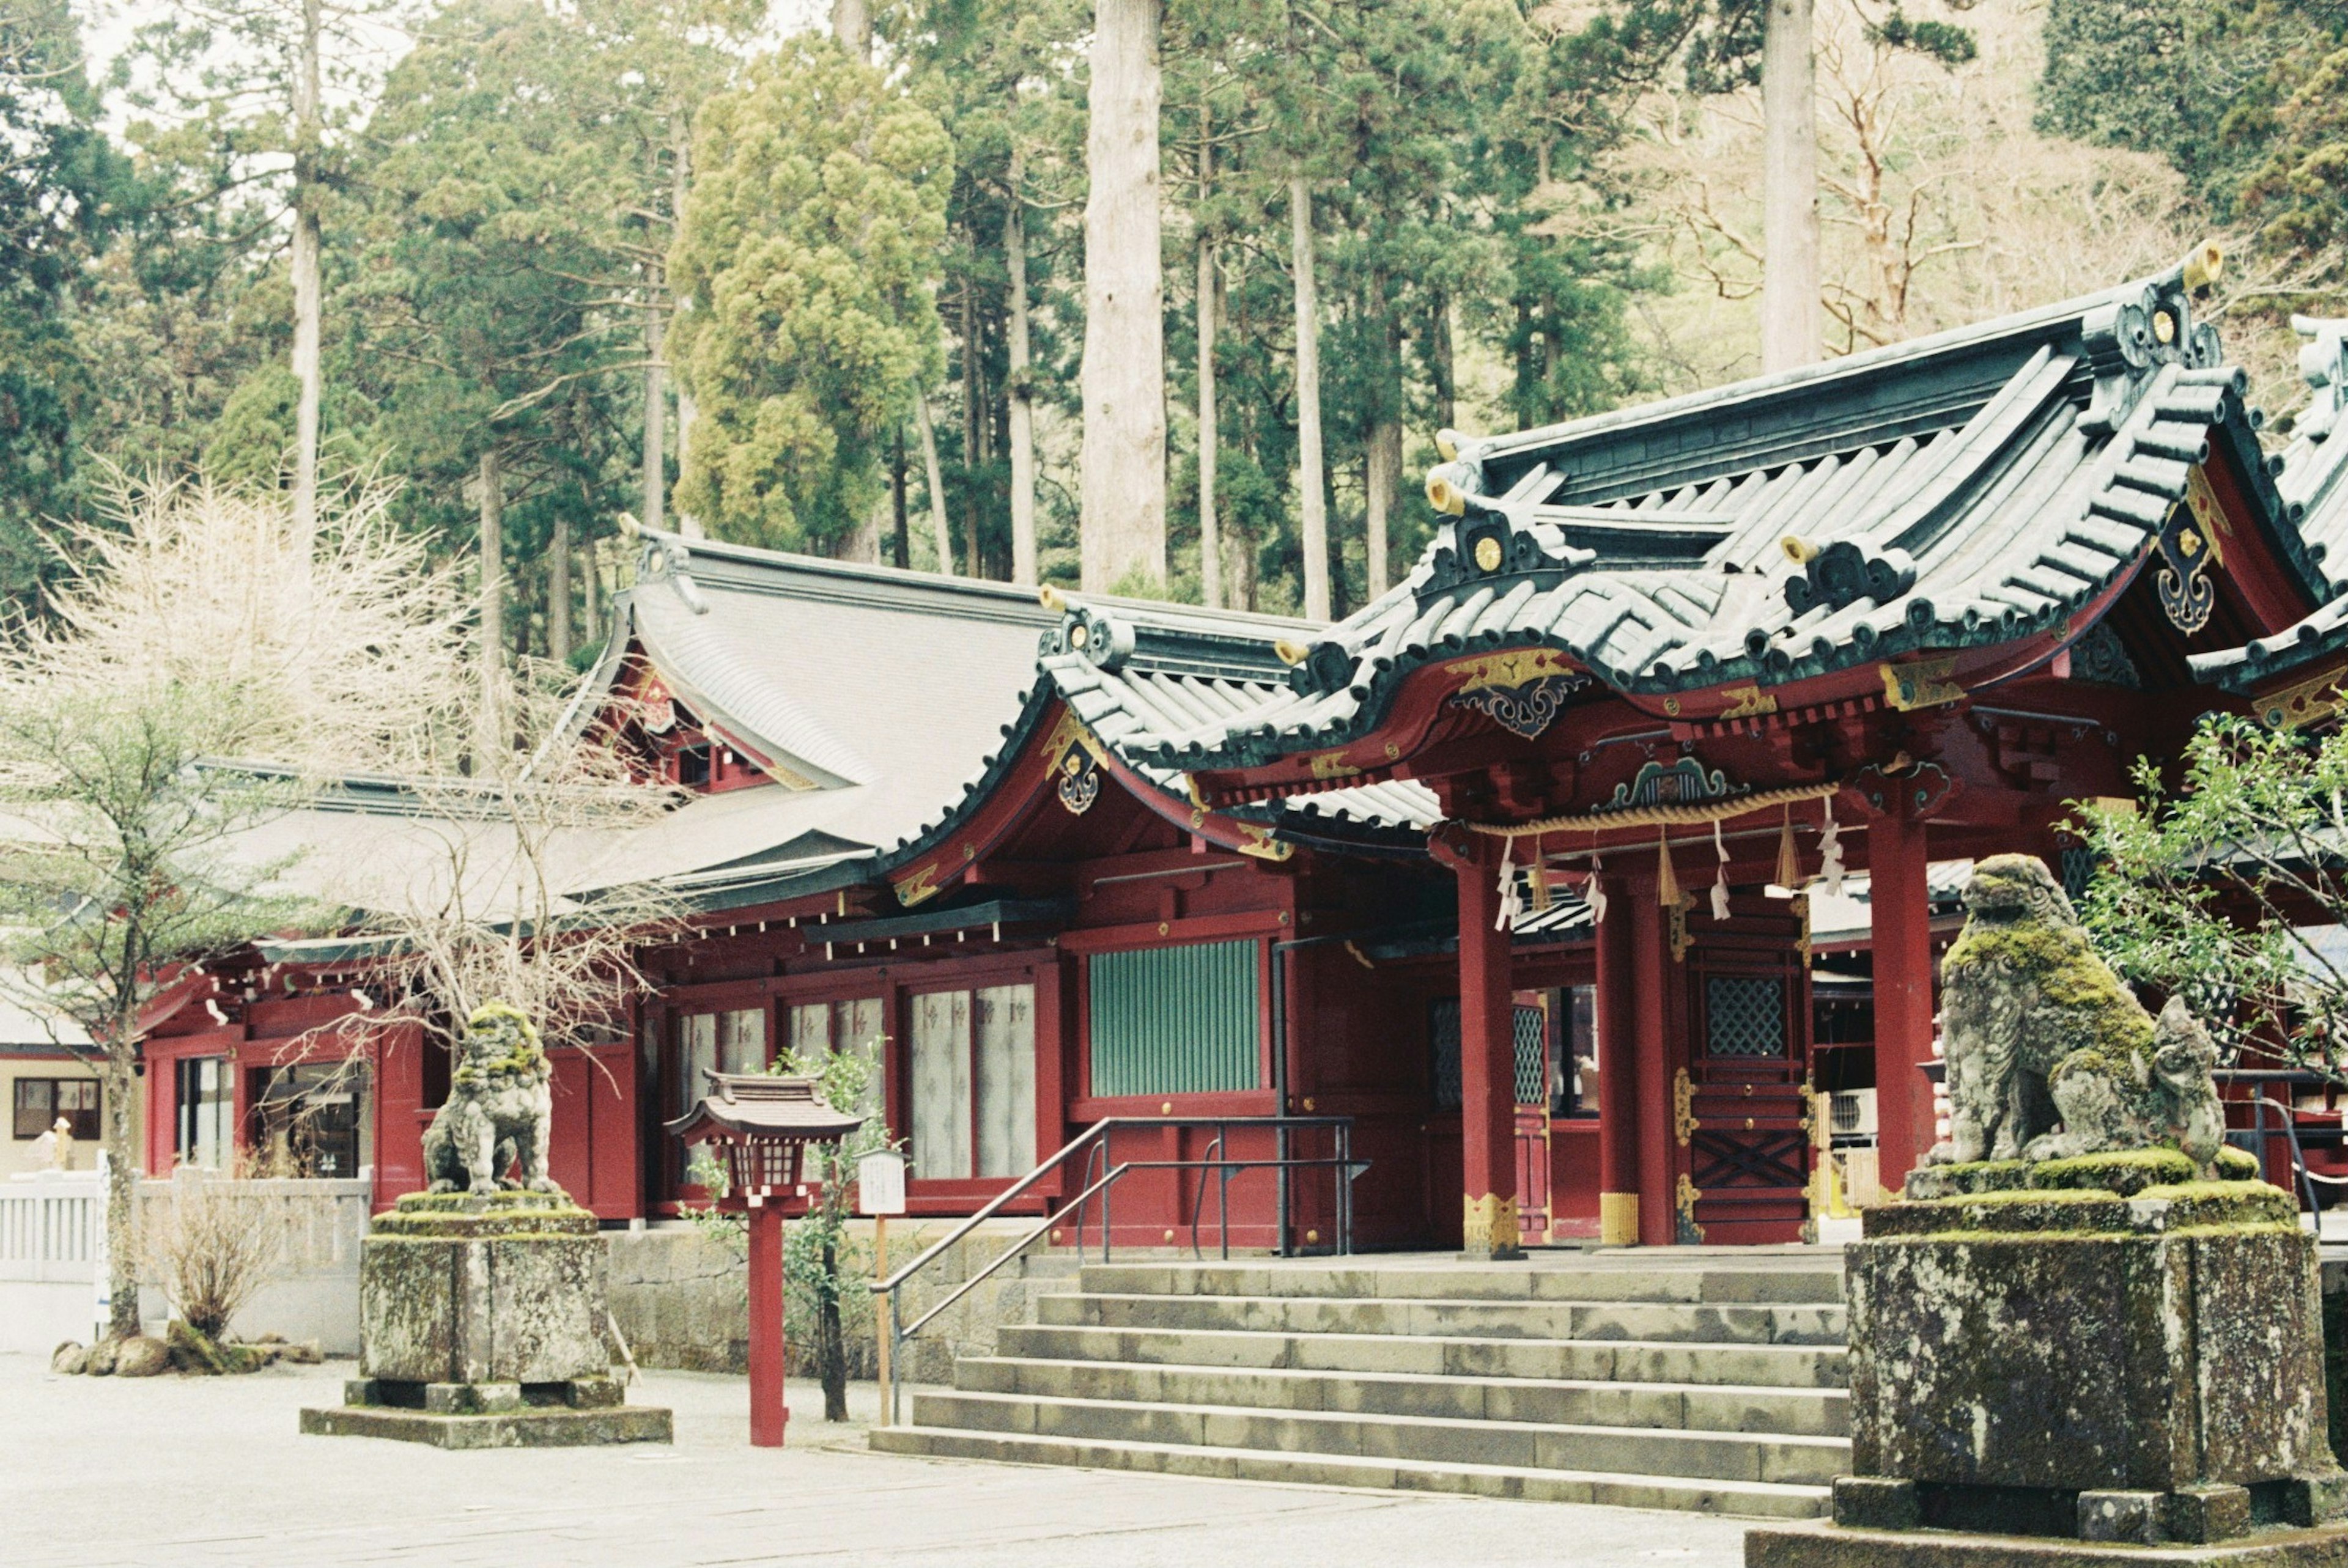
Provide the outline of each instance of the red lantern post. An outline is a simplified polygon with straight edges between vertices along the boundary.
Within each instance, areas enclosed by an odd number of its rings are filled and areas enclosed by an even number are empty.
[[[837,1143],[861,1125],[861,1116],[835,1110],[819,1096],[813,1079],[708,1073],[711,1090],[687,1115],[667,1125],[686,1144],[710,1143],[724,1160],[728,1187],[716,1205],[723,1212],[746,1214],[748,1233],[749,1372],[751,1446],[783,1447],[788,1419],[784,1385],[787,1358],[782,1248],[784,1208],[810,1195],[810,1186],[802,1180],[804,1150],[808,1143]]]

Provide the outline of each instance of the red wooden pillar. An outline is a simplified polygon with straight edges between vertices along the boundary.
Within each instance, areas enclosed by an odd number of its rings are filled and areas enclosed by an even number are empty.
[[[1897,1195],[1907,1173],[1920,1163],[1935,1138],[1931,1082],[1921,1069],[1931,1059],[1934,1009],[1927,876],[1927,836],[1924,823],[1896,814],[1873,818],[1868,829],[1877,1071],[1879,1176],[1886,1194]]]
[[[1673,1159],[1672,1076],[1668,1067],[1666,996],[1677,975],[1667,950],[1666,913],[1658,904],[1656,881],[1651,876],[1632,879],[1624,912],[1630,937],[1632,1044],[1637,1082],[1637,1175],[1639,1240],[1644,1245],[1673,1245],[1677,1238]]]
[[[784,1394],[787,1349],[784,1316],[782,1214],[772,1199],[763,1204],[754,1197],[748,1214],[748,1375],[750,1397],[750,1442],[755,1447],[783,1447],[788,1415]]]
[[[1455,863],[1457,886],[1465,1254],[1476,1257],[1513,1258],[1522,1256],[1517,1204],[1514,1132],[1513,1035],[1509,933],[1495,929],[1499,907],[1498,840],[1486,837]]]
[[[1635,1049],[1635,999],[1632,926],[1638,917],[1634,898],[1621,877],[1601,878],[1608,914],[1595,927],[1595,1009],[1600,1063],[1599,1128],[1600,1240],[1603,1245],[1636,1245],[1640,1234],[1639,1214],[1640,1191],[1638,1113],[1640,1084]]]

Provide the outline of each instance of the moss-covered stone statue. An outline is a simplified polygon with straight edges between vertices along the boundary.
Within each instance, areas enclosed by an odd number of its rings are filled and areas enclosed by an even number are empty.
[[[479,1194],[511,1188],[541,1193],[561,1192],[547,1171],[551,1118],[551,1069],[537,1029],[518,1008],[493,1000],[478,1009],[469,1020],[448,1101],[438,1111],[423,1139],[428,1192],[438,1194],[466,1190]],[[504,1174],[518,1166],[519,1179]]]
[[[1903,1184],[1901,1200],[1869,1208],[1845,1258],[1851,1473],[1835,1482],[1832,1524],[1753,1532],[1745,1568],[2142,1568],[2151,1561],[2202,1568],[2336,1568],[2348,1559],[2348,1478],[2331,1452],[2316,1249],[2291,1194],[2265,1183],[2250,1153],[2228,1146],[2209,1036],[2177,1003],[2155,1020],[2093,951],[2062,890],[2036,859],[2006,855],[1980,861],[1967,891],[1968,924],[1945,959],[1942,991],[1952,1134]]]
[[[377,1436],[460,1449],[671,1440],[670,1411],[626,1405],[623,1384],[613,1378],[607,1254],[596,1214],[573,1204],[548,1175],[551,1072],[538,1032],[519,1009],[492,1001],[471,1014],[450,1091],[424,1140],[429,1192],[403,1194],[393,1211],[375,1216],[360,1248],[361,1376],[347,1382],[342,1406],[304,1409],[301,1430],[310,1434]]]
[[[2223,1143],[2224,1119],[2211,1077],[2216,1050],[2201,1025],[2174,999],[2156,1020],[2093,949],[2062,888],[2036,857],[2006,854],[1980,861],[1966,889],[1967,924],[1943,963],[1943,1009],[1951,1134],[1930,1153],[1933,1165],[2015,1160],[2042,1161],[2154,1148],[2176,1149],[2191,1160],[2199,1174],[2210,1175]]]

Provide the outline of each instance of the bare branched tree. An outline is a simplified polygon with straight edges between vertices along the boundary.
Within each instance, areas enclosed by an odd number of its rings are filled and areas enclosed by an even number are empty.
[[[317,905],[287,884],[288,855],[254,852],[253,835],[299,804],[326,774],[395,764],[428,745],[448,702],[463,629],[457,584],[389,520],[385,489],[361,487],[333,497],[314,529],[298,521],[289,497],[235,493],[201,484],[142,487],[121,485],[109,526],[67,529],[52,540],[65,568],[46,620],[19,619],[0,640],[0,985],[36,1016],[60,1016],[86,1030],[103,1085],[112,1332],[138,1332],[131,1188],[139,1143],[130,1115],[144,1015],[161,994],[222,954],[319,917]]]

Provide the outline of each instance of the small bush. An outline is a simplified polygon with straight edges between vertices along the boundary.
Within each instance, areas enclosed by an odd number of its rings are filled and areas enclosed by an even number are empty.
[[[170,1204],[146,1243],[150,1265],[175,1312],[207,1340],[219,1341],[232,1318],[269,1278],[279,1255],[279,1233],[250,1202],[236,1194],[241,1169],[228,1176],[183,1173],[173,1180]]]

